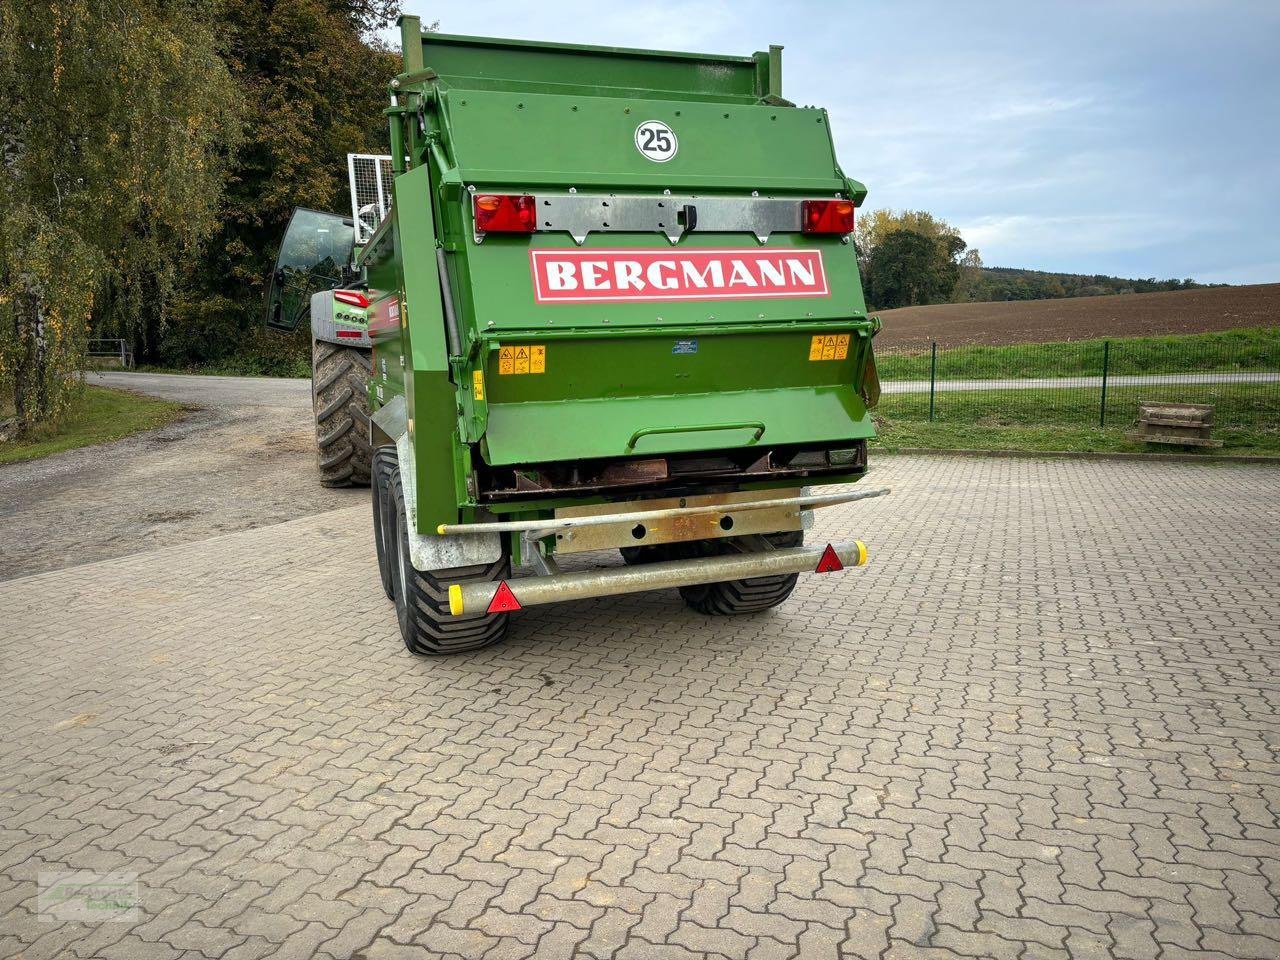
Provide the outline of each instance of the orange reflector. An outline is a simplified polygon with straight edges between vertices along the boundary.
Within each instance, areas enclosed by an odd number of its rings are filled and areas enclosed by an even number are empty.
[[[521,606],[505,580],[501,581],[486,611],[489,614],[502,613],[520,610]]]
[[[840,571],[844,569],[844,566],[832,545],[828,543],[815,569],[815,573],[823,573]]]

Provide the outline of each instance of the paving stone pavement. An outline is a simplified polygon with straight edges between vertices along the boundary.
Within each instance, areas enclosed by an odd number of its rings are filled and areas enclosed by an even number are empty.
[[[522,614],[503,647],[431,662],[406,654],[375,576],[366,510],[352,509],[0,583],[0,956],[104,958],[479,958],[1176,957],[1280,957],[1280,721],[1280,469],[1258,466],[880,457],[873,481],[893,484],[894,496],[821,512],[816,537],[864,536],[872,550],[869,568],[805,580],[784,609],[749,619],[710,619],[685,610],[672,592],[547,607]],[[36,881],[41,870],[136,873],[142,912],[135,922],[57,923],[39,918]]]

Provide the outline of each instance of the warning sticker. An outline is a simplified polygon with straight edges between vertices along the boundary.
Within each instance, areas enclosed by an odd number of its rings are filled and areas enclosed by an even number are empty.
[[[477,401],[482,401],[485,399],[484,386],[484,375],[482,370],[475,370],[473,373],[473,398]]]
[[[545,345],[522,345],[518,346],[500,348],[498,372],[503,375],[545,374],[546,350]]]
[[[849,333],[839,334],[816,335],[811,338],[808,361],[843,360],[847,358],[851,337]]]

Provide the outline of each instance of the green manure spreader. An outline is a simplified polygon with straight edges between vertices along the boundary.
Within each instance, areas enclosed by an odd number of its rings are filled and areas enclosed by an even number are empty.
[[[371,485],[378,567],[408,648],[419,655],[474,650],[502,639],[512,611],[554,601],[675,587],[691,608],[710,615],[756,613],[785,601],[801,573],[834,571],[866,563],[861,541],[803,543],[814,509],[882,494],[849,486],[864,476],[878,386],[871,345],[879,323],[866,315],[851,232],[866,188],[844,175],[835,158],[827,113],[782,98],[780,49],[733,57],[424,34],[416,17],[401,18],[404,69],[389,85],[390,157],[350,156],[352,215],[296,210],[282,245],[268,300],[268,324],[288,329],[310,321],[314,346],[313,396],[322,483]],[[620,550],[625,564],[572,563],[578,553]]]

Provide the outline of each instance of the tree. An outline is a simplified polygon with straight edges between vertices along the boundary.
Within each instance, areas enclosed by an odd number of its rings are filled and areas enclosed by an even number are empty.
[[[6,105],[0,119],[4,188],[0,198],[0,385],[11,394],[21,430],[61,418],[74,394],[86,347],[89,317],[106,289],[181,253],[190,257],[213,226],[226,153],[237,137],[237,94],[215,48],[210,0],[0,0],[0,84]]]
[[[977,250],[966,251],[966,245],[958,230],[927,211],[917,210],[896,211],[880,209],[859,217],[856,224],[855,241],[868,300],[881,310],[906,305],[981,299],[983,288],[982,260]],[[904,237],[900,233],[923,239],[924,243]]]
[[[949,297],[950,302],[979,302],[989,298],[984,276],[984,268],[979,251],[975,248],[964,252],[957,265],[958,277]]]
[[[370,33],[393,18],[398,3],[385,0],[223,0],[220,24],[227,62],[246,100],[245,139],[227,182],[220,229],[206,259],[188,280],[188,293],[179,305],[180,321],[165,339],[162,360],[179,365],[219,360],[245,348],[272,349],[260,327],[265,283],[289,216],[296,205],[337,211],[347,206],[346,153],[351,152],[387,153],[387,84],[400,69],[400,57]]]
[[[911,230],[894,230],[876,244],[870,259],[867,297],[879,309],[891,309],[946,301],[955,286],[959,271],[955,258],[963,248],[963,241],[956,237],[947,246],[936,239]]]
[[[855,241],[861,266],[865,269],[877,244],[893,232],[906,230],[946,242],[947,238],[959,237],[959,231],[945,222],[922,210],[909,210],[895,211],[888,209],[877,209],[858,216],[855,228]]]

